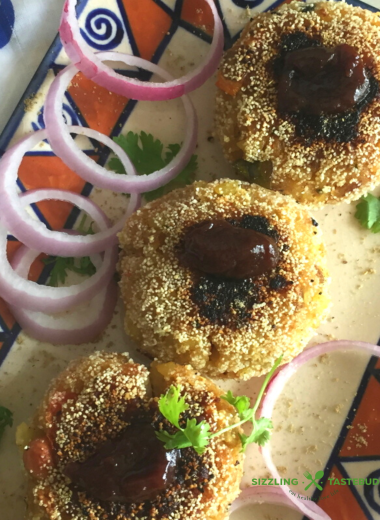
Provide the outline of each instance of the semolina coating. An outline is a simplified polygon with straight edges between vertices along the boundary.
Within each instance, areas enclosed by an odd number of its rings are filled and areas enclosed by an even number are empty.
[[[200,182],[173,192],[149,204],[130,217],[119,237],[122,252],[119,266],[121,291],[125,306],[125,328],[143,353],[160,361],[191,365],[208,376],[229,378],[246,379],[267,373],[280,355],[284,355],[283,362],[287,363],[300,353],[325,316],[329,305],[328,287],[329,277],[327,272],[325,251],[319,226],[306,210],[291,198],[249,183],[224,179],[212,183]],[[259,230],[275,238],[280,252],[279,263],[270,273],[249,280],[220,280],[190,269],[181,263],[178,253],[184,233],[194,224],[220,218]]]
[[[74,361],[51,384],[29,430],[29,436],[24,442],[26,451],[33,440],[47,435],[55,447],[55,464],[53,468],[47,464],[45,477],[29,474],[28,519],[33,520],[100,520],[220,520],[227,519],[229,506],[239,494],[243,468],[244,455],[241,451],[240,428],[235,428],[213,439],[201,456],[191,448],[181,449],[181,457],[176,470],[176,480],[154,500],[132,503],[106,502],[97,500],[85,492],[79,492],[62,473],[62,466],[68,462],[84,460],[103,443],[118,436],[127,425],[121,418],[129,404],[139,402],[151,405],[172,385],[180,386],[192,417],[207,421],[210,425],[210,431],[217,431],[239,421],[235,408],[220,397],[223,393],[213,382],[195,373],[191,366],[179,366],[173,363],[153,363],[150,370],[130,360],[127,354],[115,354],[98,352],[88,357]],[[57,412],[57,399],[62,399],[62,395],[70,396]],[[159,416],[156,423],[161,425],[163,417]]]
[[[294,1],[273,11],[255,15],[244,29],[240,38],[225,55],[220,68],[217,84],[218,88],[216,100],[216,131],[227,159],[245,176],[270,188],[292,196],[299,202],[315,207],[355,200],[376,186],[380,179],[380,106],[379,91],[380,69],[380,14],[346,4],[342,1],[317,1],[309,3]],[[355,107],[335,116],[324,115],[300,120],[280,113],[278,109],[278,79],[275,73],[275,65],[289,37],[308,39],[311,45],[321,45],[330,49],[342,44],[348,44],[356,49],[361,59],[366,63],[371,76],[370,91],[364,105]]]

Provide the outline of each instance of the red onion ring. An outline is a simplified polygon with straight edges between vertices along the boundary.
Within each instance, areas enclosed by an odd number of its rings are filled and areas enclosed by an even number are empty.
[[[62,114],[62,102],[64,94],[69,84],[78,71],[75,66],[70,65],[59,73],[50,86],[45,102],[44,117],[48,140],[53,151],[58,156],[74,171],[85,180],[101,188],[112,190],[116,192],[129,193],[140,193],[155,190],[172,180],[188,163],[195,149],[197,140],[197,118],[195,110],[190,99],[186,96],[182,98],[187,120],[187,128],[184,142],[179,153],[166,167],[149,175],[133,176],[121,175],[106,169],[92,161],[85,153],[76,146],[70,134],[71,130],[64,121]],[[138,57],[110,52],[104,52],[96,54],[103,60],[121,61],[128,65],[139,67],[153,72],[166,79],[173,77],[164,70],[158,66]],[[87,129],[85,134],[105,143],[103,134]],[[136,173],[132,164],[132,168],[126,167],[126,173]],[[77,128],[75,133],[83,133]],[[107,146],[114,149],[107,141]]]
[[[288,498],[281,489],[277,488],[262,486],[253,486],[255,487],[248,488],[242,491],[238,498],[232,503],[229,513],[231,514],[244,506],[258,504],[269,504],[278,505],[290,508],[300,512],[298,505]],[[310,502],[310,509],[313,509],[318,514],[321,510],[317,504]],[[307,516],[310,520],[314,520],[312,516]],[[331,517],[325,516],[326,520]]]
[[[378,346],[363,342],[347,341],[332,341],[315,346],[307,349],[280,370],[277,375],[272,381],[270,386],[263,401],[261,411],[261,417],[272,417],[274,406],[286,383],[297,370],[297,369],[308,361],[326,353],[342,350],[355,350],[359,349],[368,351],[374,355],[380,357],[380,347]],[[329,516],[320,508],[317,512],[314,507],[317,505],[312,502],[300,499],[290,493],[290,487],[284,484],[279,486],[290,501],[294,503],[298,510],[312,520],[331,520]],[[272,476],[280,481],[281,477],[273,461],[270,449],[268,445],[261,448],[262,455],[268,469]]]
[[[105,221],[101,230],[93,235],[77,236],[62,232],[49,230],[44,223],[33,219],[24,209],[25,205],[37,202],[31,192],[18,196],[16,183],[19,167],[25,153],[47,137],[45,129],[25,136],[25,137],[5,153],[0,161],[0,206],[2,210],[0,214],[0,223],[19,240],[31,248],[51,255],[80,257],[103,251],[117,243],[117,233],[123,228],[125,221],[140,205],[141,197],[136,194],[131,195],[126,213],[116,224],[111,227]],[[89,199],[74,193],[60,190],[45,190],[45,199],[52,198],[73,203],[88,213],[94,221],[99,217],[99,208]],[[114,150],[118,154],[126,168],[128,168],[129,159],[123,150],[110,139],[102,134],[100,134],[99,140]],[[68,127],[71,132],[92,136],[94,131],[86,128],[78,127]],[[37,190],[40,195],[41,190]]]
[[[54,344],[79,344],[88,342],[100,335],[111,321],[118,296],[117,285],[112,279],[109,284],[88,302],[83,309],[76,307],[67,314],[53,315],[32,311],[16,306],[10,305],[10,309],[16,320],[25,332],[35,339]],[[11,264],[16,274],[26,279],[32,262],[38,257],[39,252],[31,250],[25,246],[21,246],[16,253]]]
[[[66,0],[63,11],[59,30],[62,42],[67,54],[76,67],[84,73],[89,79],[115,93],[137,100],[166,100],[176,98],[194,90],[199,87],[214,74],[219,64],[223,52],[224,38],[223,26],[213,0],[204,0],[211,9],[214,20],[214,31],[213,38],[207,59],[193,71],[178,79],[172,79],[164,83],[143,82],[138,80],[124,77],[103,64],[83,38],[80,31],[75,8],[78,0]],[[119,61],[123,61],[121,52]]]
[[[8,260],[6,252],[7,229],[0,225],[0,294],[9,304],[18,306],[22,303],[23,308],[46,313],[56,313],[70,309],[74,306],[92,299],[97,293],[109,283],[114,273],[118,255],[117,244],[107,250],[104,254],[102,265],[92,277],[74,286],[57,288],[40,285],[25,279],[15,273]],[[85,208],[102,232],[109,224],[108,219],[99,207],[87,198],[74,193],[57,190],[35,190],[20,197],[20,203],[25,205],[49,198],[72,202],[82,209]],[[87,237],[70,236],[70,238],[74,239]],[[36,225],[41,223],[31,219]],[[81,256],[74,254],[66,256]],[[65,233],[61,235],[71,236]]]

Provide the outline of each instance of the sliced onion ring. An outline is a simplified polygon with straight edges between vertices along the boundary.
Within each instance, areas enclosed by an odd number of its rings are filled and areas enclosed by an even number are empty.
[[[184,96],[181,100],[184,106],[187,124],[184,142],[177,156],[164,168],[151,174],[138,176],[122,175],[108,170],[92,161],[84,152],[77,147],[70,134],[73,130],[65,124],[62,113],[63,96],[69,84],[78,71],[75,66],[70,65],[59,73],[50,87],[45,101],[44,118],[48,139],[54,153],[58,156],[74,171],[85,180],[101,188],[112,190],[116,192],[129,193],[140,193],[155,190],[172,180],[188,163],[195,149],[197,140],[197,116],[193,105],[188,97]],[[101,60],[121,61],[130,66],[136,66],[153,72],[166,79],[172,76],[158,66],[138,57],[111,52],[102,52],[97,55]],[[104,141],[103,134],[87,129],[85,134],[106,144],[115,151],[113,147]],[[126,167],[126,173],[135,173],[135,171]],[[76,128],[75,133],[81,134],[80,130]]]
[[[74,236],[67,233],[49,230],[44,223],[33,219],[24,209],[25,205],[37,202],[31,192],[18,196],[16,183],[19,167],[25,153],[47,137],[46,130],[41,130],[25,137],[5,153],[0,161],[0,206],[2,210],[0,214],[0,223],[19,240],[29,247],[47,254],[62,256],[84,256],[103,251],[117,243],[117,234],[123,227],[126,219],[139,207],[141,200],[140,195],[131,195],[125,215],[111,228],[104,220],[104,225],[101,230],[93,235],[81,236]],[[76,205],[88,213],[93,220],[100,218],[98,208],[90,199],[71,192],[60,190],[44,190],[45,199],[65,200]],[[100,140],[115,150],[127,168],[130,160],[122,149],[107,137],[100,134]],[[93,131],[89,129],[78,127],[68,127],[71,132],[77,133],[82,132],[86,135],[92,135]],[[39,195],[43,192],[38,190]]]
[[[298,503],[293,502],[281,489],[264,486],[253,486],[242,491],[238,498],[232,503],[229,513],[231,514],[236,511],[248,505],[261,504],[272,504],[287,507],[295,510],[301,512],[300,508],[298,507]],[[323,518],[331,520],[316,503],[310,501],[310,508],[315,513],[320,515],[325,514]],[[305,515],[311,520],[312,520],[316,517]]]
[[[118,293],[116,281],[111,280],[109,284],[82,308],[76,307],[67,314],[52,315],[28,310],[18,306],[10,305],[10,309],[14,317],[25,332],[35,339],[54,344],[81,344],[91,341],[101,334],[111,321],[117,300]],[[11,263],[15,273],[27,279],[30,266],[40,254],[22,245],[17,251]]]
[[[7,229],[0,225],[0,294],[9,304],[19,306],[21,302],[24,308],[47,313],[55,313],[64,311],[91,299],[109,283],[114,273],[118,255],[117,245],[108,248],[104,254],[102,265],[92,277],[76,285],[69,287],[47,287],[25,279],[15,273],[8,260],[6,251],[7,237]],[[35,190],[20,197],[21,204],[27,204],[50,198],[68,201],[87,211],[95,222],[101,231],[107,228],[108,219],[100,208],[86,198],[74,193],[57,190]],[[71,236],[65,233],[61,233],[73,239],[86,237]],[[66,256],[82,256],[80,253]],[[90,203],[89,207],[84,208],[86,202]],[[34,221],[36,225],[42,223]]]
[[[261,417],[272,417],[274,406],[284,387],[287,382],[301,366],[310,360],[327,353],[342,350],[365,350],[376,356],[380,357],[380,347],[375,345],[363,342],[347,341],[332,341],[315,346],[307,349],[280,370],[269,386],[261,408]],[[315,504],[305,499],[299,499],[290,493],[290,487],[284,484],[280,486],[287,498],[295,504],[299,511],[312,520],[327,520],[331,518],[321,509],[316,512],[314,508]],[[261,452],[266,465],[273,478],[280,480],[281,477],[273,461],[269,445],[261,448]]]
[[[165,100],[177,98],[200,87],[205,81],[213,75],[219,64],[223,52],[224,38],[223,26],[213,0],[204,0],[211,9],[214,20],[214,31],[213,38],[207,59],[193,71],[178,79],[170,80],[165,83],[144,82],[134,79],[125,77],[117,73],[102,63],[98,57],[84,40],[81,34],[75,8],[78,0],[66,0],[63,11],[59,30],[62,43],[68,56],[75,66],[85,74],[89,79],[115,93],[138,100]],[[123,61],[121,57],[119,61]]]

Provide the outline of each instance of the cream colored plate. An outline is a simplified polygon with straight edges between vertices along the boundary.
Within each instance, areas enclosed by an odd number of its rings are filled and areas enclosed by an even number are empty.
[[[284,476],[301,479],[305,470],[312,472],[323,469],[339,434],[369,359],[366,355],[353,353],[345,354],[333,354],[326,362],[312,362],[299,371],[286,387],[273,417],[275,428],[272,445],[276,463],[281,466]],[[15,443],[15,427],[32,415],[50,380],[64,368],[69,360],[102,349],[113,351],[128,350],[136,361],[143,360],[123,331],[122,322],[123,310],[120,303],[111,325],[97,342],[81,346],[56,346],[37,342],[21,333],[0,369],[0,403],[14,411],[14,427],[7,430],[0,446],[0,520],[22,520],[24,513],[24,476],[19,453]],[[328,260],[332,278],[331,288],[333,304],[330,316],[313,340],[312,344],[332,339],[347,339],[376,342],[380,335],[380,235],[373,235],[360,227],[354,218],[355,206],[344,204],[314,212],[314,216],[322,227],[328,251]],[[191,95],[199,116],[199,146],[197,151],[202,179],[234,175],[224,160],[218,143],[208,139],[213,133],[214,77],[200,89]],[[138,103],[125,128],[137,131],[145,130],[167,143],[177,142],[184,129],[180,101],[157,103]],[[176,76],[180,76],[204,55],[209,45],[179,27],[159,63]],[[277,507],[260,506],[246,508],[233,515],[233,520],[261,519],[272,520],[278,519],[287,520],[299,519],[300,515]],[[249,447],[242,486],[249,486],[252,478],[266,477],[267,473],[257,448]],[[40,89],[32,111],[26,113],[15,134],[14,140],[31,129],[31,122],[36,119],[52,76],[48,74]],[[243,26],[250,14],[239,8],[230,0],[221,1],[228,25],[234,33]],[[124,199],[95,189],[93,196],[113,219],[120,215]],[[253,397],[261,381],[253,380],[245,383],[223,382],[223,387]],[[379,519],[380,515],[372,508],[370,518]],[[332,520],[358,520],[336,515]],[[62,52],[57,59],[61,64],[67,61]],[[368,473],[373,470],[373,463],[367,463]],[[106,2],[94,0],[94,5],[101,6]],[[167,5],[173,6],[175,1],[166,1]],[[366,469],[362,467],[357,470],[364,474]],[[297,490],[303,491],[302,481]],[[267,1],[261,7],[271,4]]]

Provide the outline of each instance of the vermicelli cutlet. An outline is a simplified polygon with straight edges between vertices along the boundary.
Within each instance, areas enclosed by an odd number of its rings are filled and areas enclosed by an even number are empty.
[[[347,200],[355,200],[375,186],[380,180],[380,106],[379,91],[380,69],[380,19],[378,14],[340,2],[316,2],[311,3],[293,2],[272,11],[255,15],[233,47],[226,53],[219,72],[216,114],[216,129],[226,156],[246,178],[270,188],[293,196],[300,202],[315,206]]]
[[[202,456],[192,448],[166,450],[163,443],[156,438],[155,431],[170,429],[170,425],[157,409],[157,397],[173,385],[181,388],[189,408],[181,417],[182,422],[188,417],[207,421],[211,431],[218,431],[238,421],[237,413],[231,405],[220,398],[222,392],[214,383],[196,374],[191,368],[170,363],[152,365],[150,372],[143,366],[130,361],[127,355],[99,353],[74,362],[53,381],[34,420],[32,438],[25,443],[24,462],[29,474],[28,518],[35,520],[164,520],[220,520],[227,517],[229,505],[239,493],[243,457],[238,427],[211,440]]]
[[[325,315],[329,300],[327,292],[328,276],[320,228],[307,211],[290,198],[258,186],[231,180],[223,180],[212,183],[198,182],[184,189],[177,190],[141,209],[130,218],[119,236],[122,250],[120,264],[121,288],[125,306],[125,327],[142,352],[154,358],[188,364],[211,376],[247,379],[268,372],[278,357],[284,352],[284,362],[288,362],[301,351]]]

